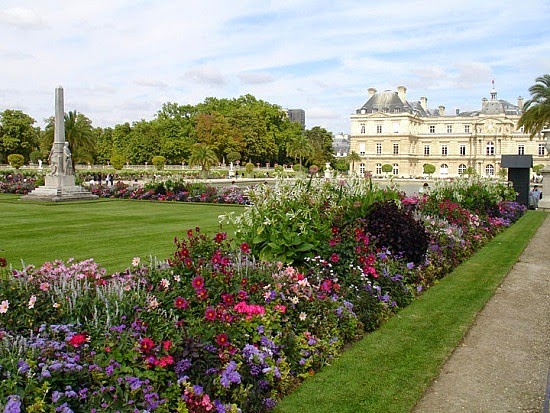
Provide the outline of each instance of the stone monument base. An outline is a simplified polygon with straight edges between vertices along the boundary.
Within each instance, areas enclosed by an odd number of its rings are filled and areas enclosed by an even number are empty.
[[[79,200],[93,200],[98,198],[98,196],[91,193],[80,186],[75,185],[75,177],[71,175],[54,176],[48,175],[45,178],[45,185],[38,187],[28,194],[23,196],[21,199],[26,200],[33,200],[53,202]]]
[[[540,172],[543,178],[541,183],[536,184],[541,187],[542,193],[542,199],[539,200],[538,207],[539,210],[550,211],[550,186],[548,183],[550,182],[550,165],[546,165]],[[549,189],[545,191],[545,187]]]

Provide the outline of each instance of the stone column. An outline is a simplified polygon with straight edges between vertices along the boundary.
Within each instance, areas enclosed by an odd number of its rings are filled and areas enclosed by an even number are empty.
[[[538,204],[538,209],[548,211],[550,211],[550,162],[545,164],[545,166],[540,172],[542,176],[542,182],[538,184],[542,189],[542,198]],[[540,132],[545,136],[546,140],[546,155],[549,156],[550,154],[550,129],[545,129]]]

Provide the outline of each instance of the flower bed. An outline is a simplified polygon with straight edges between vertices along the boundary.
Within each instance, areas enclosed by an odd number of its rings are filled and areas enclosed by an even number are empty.
[[[174,254],[164,263],[143,265],[137,257],[126,272],[109,275],[93,261],[45,263],[41,268],[30,267],[3,272],[0,289],[0,404],[6,412],[28,411],[93,412],[268,412],[278,400],[341,353],[344,346],[376,327],[495,235],[522,215],[526,209],[506,199],[512,195],[504,192],[489,203],[466,201],[479,206],[475,211],[465,207],[464,198],[440,197],[442,191],[454,192],[447,187],[435,188],[428,198],[406,198],[397,191],[382,191],[365,182],[320,182],[310,181],[253,189],[249,194],[253,203],[242,216],[224,218],[241,224],[234,240],[221,233],[209,237],[196,228],[177,241]],[[488,183],[476,181],[469,184],[492,191]]]

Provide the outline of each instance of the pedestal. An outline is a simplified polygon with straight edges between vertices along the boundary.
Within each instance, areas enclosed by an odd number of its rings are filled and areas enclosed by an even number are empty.
[[[538,204],[538,209],[541,210],[550,211],[550,164],[544,167],[540,172],[542,176],[542,182],[537,184],[541,188],[542,192],[542,198]]]

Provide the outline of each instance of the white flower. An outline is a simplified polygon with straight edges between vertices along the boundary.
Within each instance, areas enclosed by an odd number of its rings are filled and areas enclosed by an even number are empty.
[[[296,304],[294,305],[298,304],[299,300],[300,299],[296,296],[292,296],[294,297],[291,297],[289,301],[293,304]]]
[[[136,267],[140,264],[140,257],[134,257],[132,261],[132,264],[135,268]]]
[[[28,307],[29,309],[33,309],[36,302],[36,297],[35,295],[31,295],[31,296],[29,300]]]
[[[307,317],[307,314],[305,312],[301,312],[299,315],[299,319],[300,321],[304,321]]]
[[[164,278],[160,281],[160,285],[162,289],[166,290],[168,289],[170,285],[170,281],[167,279]]]
[[[9,301],[7,300],[3,300],[0,305],[0,313],[2,314],[7,313],[9,306]]]
[[[156,297],[153,296],[148,299],[148,307],[151,309],[156,309],[159,305],[158,301],[157,301]]]
[[[59,308],[60,306],[60,304],[56,302],[54,302],[52,306],[54,307],[52,308]]]
[[[180,282],[181,280],[181,279],[180,275],[176,275],[175,274],[174,279],[176,282]]]

